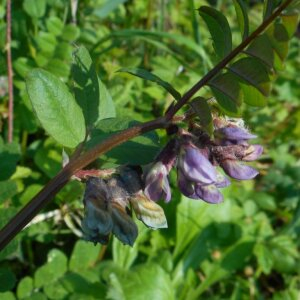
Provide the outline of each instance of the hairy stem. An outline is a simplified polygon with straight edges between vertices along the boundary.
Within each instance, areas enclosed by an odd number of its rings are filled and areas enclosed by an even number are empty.
[[[125,130],[114,135],[75,159],[68,163],[36,196],[14,217],[10,221],[0,232],[0,250],[6,246],[26,224],[30,222],[35,215],[48,203],[69,180],[72,175],[92,162],[100,156],[115,147],[133,138],[146,132],[160,128],[165,128],[171,123],[177,119],[177,117],[173,118],[180,108],[187,103],[190,98],[211,79],[217,74],[258,35],[265,30],[268,25],[294,0],[287,0],[266,20],[246,39],[205,76],[198,82],[173,106],[168,109],[165,117],[162,117],[152,121],[141,124]]]
[[[9,101],[8,114],[8,142],[11,143],[13,139],[13,107],[14,103],[13,86],[13,71],[12,66],[11,45],[11,0],[7,0],[6,21],[7,19],[6,30],[6,43],[7,59],[7,63],[8,85]]]

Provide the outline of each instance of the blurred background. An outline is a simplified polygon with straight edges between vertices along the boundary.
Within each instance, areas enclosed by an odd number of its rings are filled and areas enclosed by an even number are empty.
[[[113,238],[107,246],[94,245],[81,240],[80,221],[83,213],[82,196],[84,185],[75,181],[70,182],[40,214],[0,254],[0,300],[23,299],[141,299],[145,300],[198,299],[300,299],[300,262],[299,258],[300,212],[300,41],[298,32],[292,40],[285,70],[278,74],[267,107],[254,109],[247,105],[243,110],[243,118],[252,132],[259,136],[255,142],[264,145],[264,155],[253,165],[261,171],[255,180],[243,182],[234,181],[224,192],[225,201],[220,206],[183,198],[176,188],[175,174],[171,174],[172,200],[169,204],[161,203],[167,216],[169,228],[155,231],[148,229],[138,221],[139,237],[133,247],[125,246]],[[41,67],[69,82],[73,48],[84,44],[90,51],[99,75],[110,91],[119,116],[129,120],[146,121],[161,115],[174,99],[157,85],[124,73],[115,72],[124,67],[140,67],[149,70],[172,84],[182,94],[197,81],[217,62],[208,30],[195,9],[203,5],[213,5],[228,17],[233,34],[234,46],[241,41],[232,1],[162,0],[145,1],[117,0],[21,0],[12,2],[12,48],[14,79],[15,111],[14,143],[7,144],[8,97],[5,46],[5,0],[0,0],[0,7],[0,148],[0,223],[1,227],[45,185],[62,167],[62,148],[43,131],[33,113],[25,87],[25,76],[32,68]],[[252,31],[262,22],[263,1],[245,1],[250,9],[249,16]],[[131,161],[132,157],[124,155],[121,159],[109,154],[102,159],[103,167]],[[150,162],[160,146],[166,143],[165,132],[158,131],[160,141],[142,162]],[[198,95],[210,97],[209,90],[204,88]]]

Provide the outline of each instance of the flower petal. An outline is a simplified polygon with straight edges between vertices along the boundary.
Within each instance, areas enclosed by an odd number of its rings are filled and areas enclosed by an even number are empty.
[[[224,188],[230,185],[231,183],[231,182],[228,177],[227,177],[220,173],[217,173],[217,180],[215,184],[216,187],[219,188]]]
[[[215,204],[219,203],[223,201],[223,196],[222,194],[214,184],[210,184],[212,185],[197,185],[196,188],[196,193],[200,198],[206,202],[213,204]]]
[[[215,131],[215,135],[218,137],[223,138],[230,140],[247,140],[256,138],[257,136],[250,133],[244,129],[237,127],[229,126],[231,127],[226,127],[220,128]]]
[[[199,199],[199,198],[195,193],[194,184],[185,177],[183,173],[179,170],[178,169],[177,177],[178,185],[180,190],[182,194],[189,198],[195,199]]]
[[[180,158],[179,165],[182,171],[186,178],[192,181],[201,183],[208,184],[215,182],[217,175],[215,169],[208,159],[196,148],[190,146],[186,146]]]
[[[235,179],[240,180],[246,180],[251,179],[257,176],[259,173],[257,170],[249,166],[240,163],[234,160],[226,160],[221,163],[221,165],[226,174]]]
[[[253,161],[257,159],[262,155],[263,151],[263,147],[260,145],[250,145],[246,151],[246,155],[241,159],[244,161]]]

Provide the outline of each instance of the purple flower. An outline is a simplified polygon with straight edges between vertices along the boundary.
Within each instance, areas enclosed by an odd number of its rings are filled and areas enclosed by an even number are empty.
[[[263,151],[263,147],[260,145],[250,145],[246,151],[245,152],[245,156],[241,159],[244,161],[253,161],[257,159],[262,155]]]
[[[210,162],[201,152],[201,151],[191,144],[187,144],[182,146],[181,151],[179,158],[178,166],[181,171],[185,177],[191,181],[200,183],[205,184],[209,184],[215,182],[217,178],[217,174],[215,168]]]
[[[177,176],[177,180],[179,188],[183,195],[184,195],[189,198],[194,199],[199,199],[195,192],[194,182],[191,181],[187,179],[183,173],[178,168]]]
[[[157,201],[164,198],[167,203],[171,200],[171,192],[168,179],[168,172],[167,168],[162,162],[158,161],[158,162],[154,163],[145,178],[145,188],[144,192],[146,196],[150,199],[154,201]]]
[[[229,126],[227,127],[220,128],[216,130],[215,131],[215,136],[216,136],[223,139],[235,141],[243,140],[247,140],[256,138],[257,136],[250,133],[244,129],[234,126]]]
[[[249,166],[243,164],[237,161],[228,159],[223,161],[220,164],[226,174],[235,179],[240,180],[245,180],[252,179],[258,175],[259,173],[257,170]]]
[[[223,196],[222,194],[214,184],[206,185],[200,185],[198,184],[195,189],[197,196],[206,202],[213,204],[215,204],[219,203],[223,201]]]

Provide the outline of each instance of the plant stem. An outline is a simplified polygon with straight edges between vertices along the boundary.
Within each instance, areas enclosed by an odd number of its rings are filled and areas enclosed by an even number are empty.
[[[268,25],[294,0],[287,0],[266,20],[246,39],[195,85],[173,106],[167,111],[166,116],[130,128],[115,134],[101,143],[80,156],[76,159],[71,161],[20,211],[9,222],[0,232],[0,250],[6,246],[26,224],[30,222],[35,215],[48,203],[69,180],[74,173],[83,168],[108,151],[121,144],[137,136],[149,131],[161,128],[165,128],[176,119],[174,116],[182,106],[186,104],[190,98],[224,67],[238,54],[258,35],[265,30]],[[200,292],[196,289],[195,294]]]
[[[11,0],[7,0],[6,21],[7,19],[6,30],[6,43],[7,59],[7,63],[8,85],[9,101],[8,114],[8,142],[11,143],[13,139],[13,113],[14,115],[13,108],[14,104],[13,85],[13,73],[12,66],[11,45]]]

